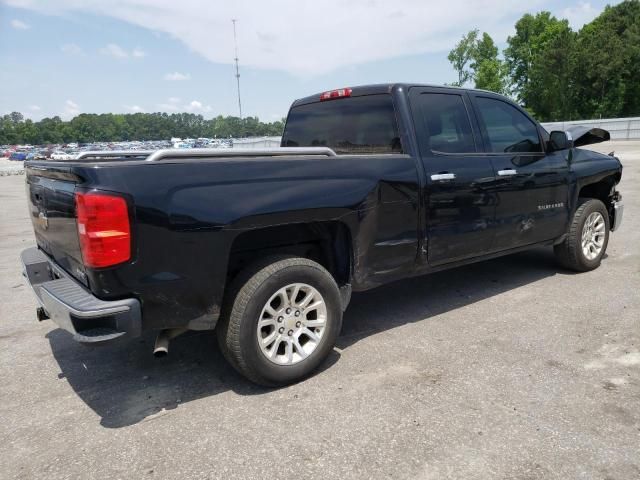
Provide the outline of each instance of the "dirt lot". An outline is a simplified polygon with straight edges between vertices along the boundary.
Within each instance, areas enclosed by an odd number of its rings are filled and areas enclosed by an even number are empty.
[[[267,390],[248,384],[224,363],[211,334],[189,334],[174,340],[169,358],[155,359],[151,356],[153,338],[149,336],[116,346],[89,349],[76,344],[51,322],[35,322],[35,300],[23,281],[18,258],[20,250],[34,243],[27,216],[22,176],[0,177],[0,478],[66,478],[287,478],[640,479],[640,142],[601,145],[601,151],[616,150],[625,166],[621,188],[626,206],[623,228],[611,236],[607,257],[597,271],[575,275],[556,268],[550,249],[539,249],[509,257],[402,282],[354,296],[338,346],[319,374],[290,388]]]

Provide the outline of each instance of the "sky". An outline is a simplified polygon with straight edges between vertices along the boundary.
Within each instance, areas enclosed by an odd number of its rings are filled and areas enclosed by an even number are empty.
[[[501,48],[514,30],[514,23],[524,14],[547,10],[567,20],[577,30],[597,16],[610,1],[556,0],[530,0],[522,3],[511,0],[393,0],[252,0],[0,0],[0,115],[16,110],[35,120],[56,115],[68,120],[79,113],[194,112],[209,118],[218,115],[238,115],[232,18],[236,18],[243,116],[258,116],[263,122],[282,119],[294,99],[331,89],[363,84],[392,82],[449,83],[458,78],[446,59],[448,52],[464,33],[475,28],[488,32]]]

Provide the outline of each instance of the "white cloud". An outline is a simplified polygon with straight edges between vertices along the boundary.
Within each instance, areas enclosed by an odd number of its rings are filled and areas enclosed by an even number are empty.
[[[10,23],[13,28],[19,30],[27,30],[31,28],[30,25],[22,21],[16,19],[12,19]]]
[[[566,8],[558,14],[559,17],[567,19],[574,30],[578,30],[591,21],[600,14],[602,10],[592,6],[590,2],[583,2],[583,1],[574,6]]]
[[[171,81],[180,81],[189,80],[191,77],[189,73],[184,74],[179,72],[174,72],[172,73],[168,73],[164,75],[164,80]]]
[[[348,68],[355,64],[408,55],[448,51],[465,31],[478,27],[491,34],[498,43],[504,41],[513,24],[523,13],[555,8],[551,0],[532,0],[528,2],[514,2],[510,0],[485,0],[474,2],[467,0],[397,0],[392,3],[375,0],[324,0],[320,8],[316,2],[291,0],[217,2],[213,9],[209,0],[60,0],[4,0],[13,5],[51,14],[82,12],[115,18],[178,39],[191,49],[212,62],[229,64],[233,62],[234,50],[231,18],[238,18],[237,27],[241,68],[248,67],[275,69],[306,76]]]
[[[37,112],[41,110],[41,107],[37,105],[31,105],[28,107],[30,111]]]
[[[190,103],[182,104],[180,99],[176,97],[170,97],[166,103],[161,103],[156,106],[160,111],[164,111],[173,113],[178,112],[204,113],[208,113],[212,111],[212,107],[210,105],[206,105],[201,102],[197,100],[192,100]]]
[[[200,101],[194,100],[189,103],[190,104],[185,105],[185,110],[189,112],[196,112],[203,113],[210,112],[213,108],[209,105],[203,105]]]
[[[131,106],[126,105],[124,106],[127,111],[134,113],[140,113],[145,111],[141,106],[137,105],[129,105]]]
[[[79,105],[72,100],[68,99],[65,103],[63,110],[60,116],[64,119],[68,120],[76,116],[80,113],[80,109]]]
[[[111,56],[111,57],[120,59],[124,58],[128,58],[129,54],[123,48],[116,44],[109,44],[99,50],[104,55]]]
[[[64,54],[72,56],[83,56],[84,52],[82,48],[78,45],[74,43],[68,43],[70,44],[65,44],[60,47],[60,49]]]
[[[119,45],[114,43],[111,43],[100,49],[100,53],[104,55],[112,57],[118,59],[125,59],[130,57],[137,58],[141,58],[146,56],[146,53],[138,47],[135,48],[130,52]]]

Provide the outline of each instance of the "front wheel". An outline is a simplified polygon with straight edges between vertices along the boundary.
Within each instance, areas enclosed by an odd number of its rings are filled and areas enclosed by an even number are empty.
[[[234,283],[233,292],[228,309],[217,328],[218,341],[227,360],[242,374],[253,382],[267,386],[285,385],[301,380],[313,372],[328,355],[333,347],[341,328],[342,313],[339,289],[334,279],[320,264],[304,258],[279,258],[259,264],[242,273]]]
[[[599,266],[607,248],[609,236],[609,218],[607,210],[602,201],[595,199],[586,199],[581,199],[574,215],[566,238],[562,243],[554,247],[554,251],[558,260],[562,266],[580,272],[592,270]]]

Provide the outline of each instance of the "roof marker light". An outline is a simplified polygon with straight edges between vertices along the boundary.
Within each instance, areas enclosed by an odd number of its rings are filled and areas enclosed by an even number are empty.
[[[320,96],[320,101],[332,100],[333,99],[346,97],[350,97],[352,92],[352,88],[343,88],[324,92]]]

